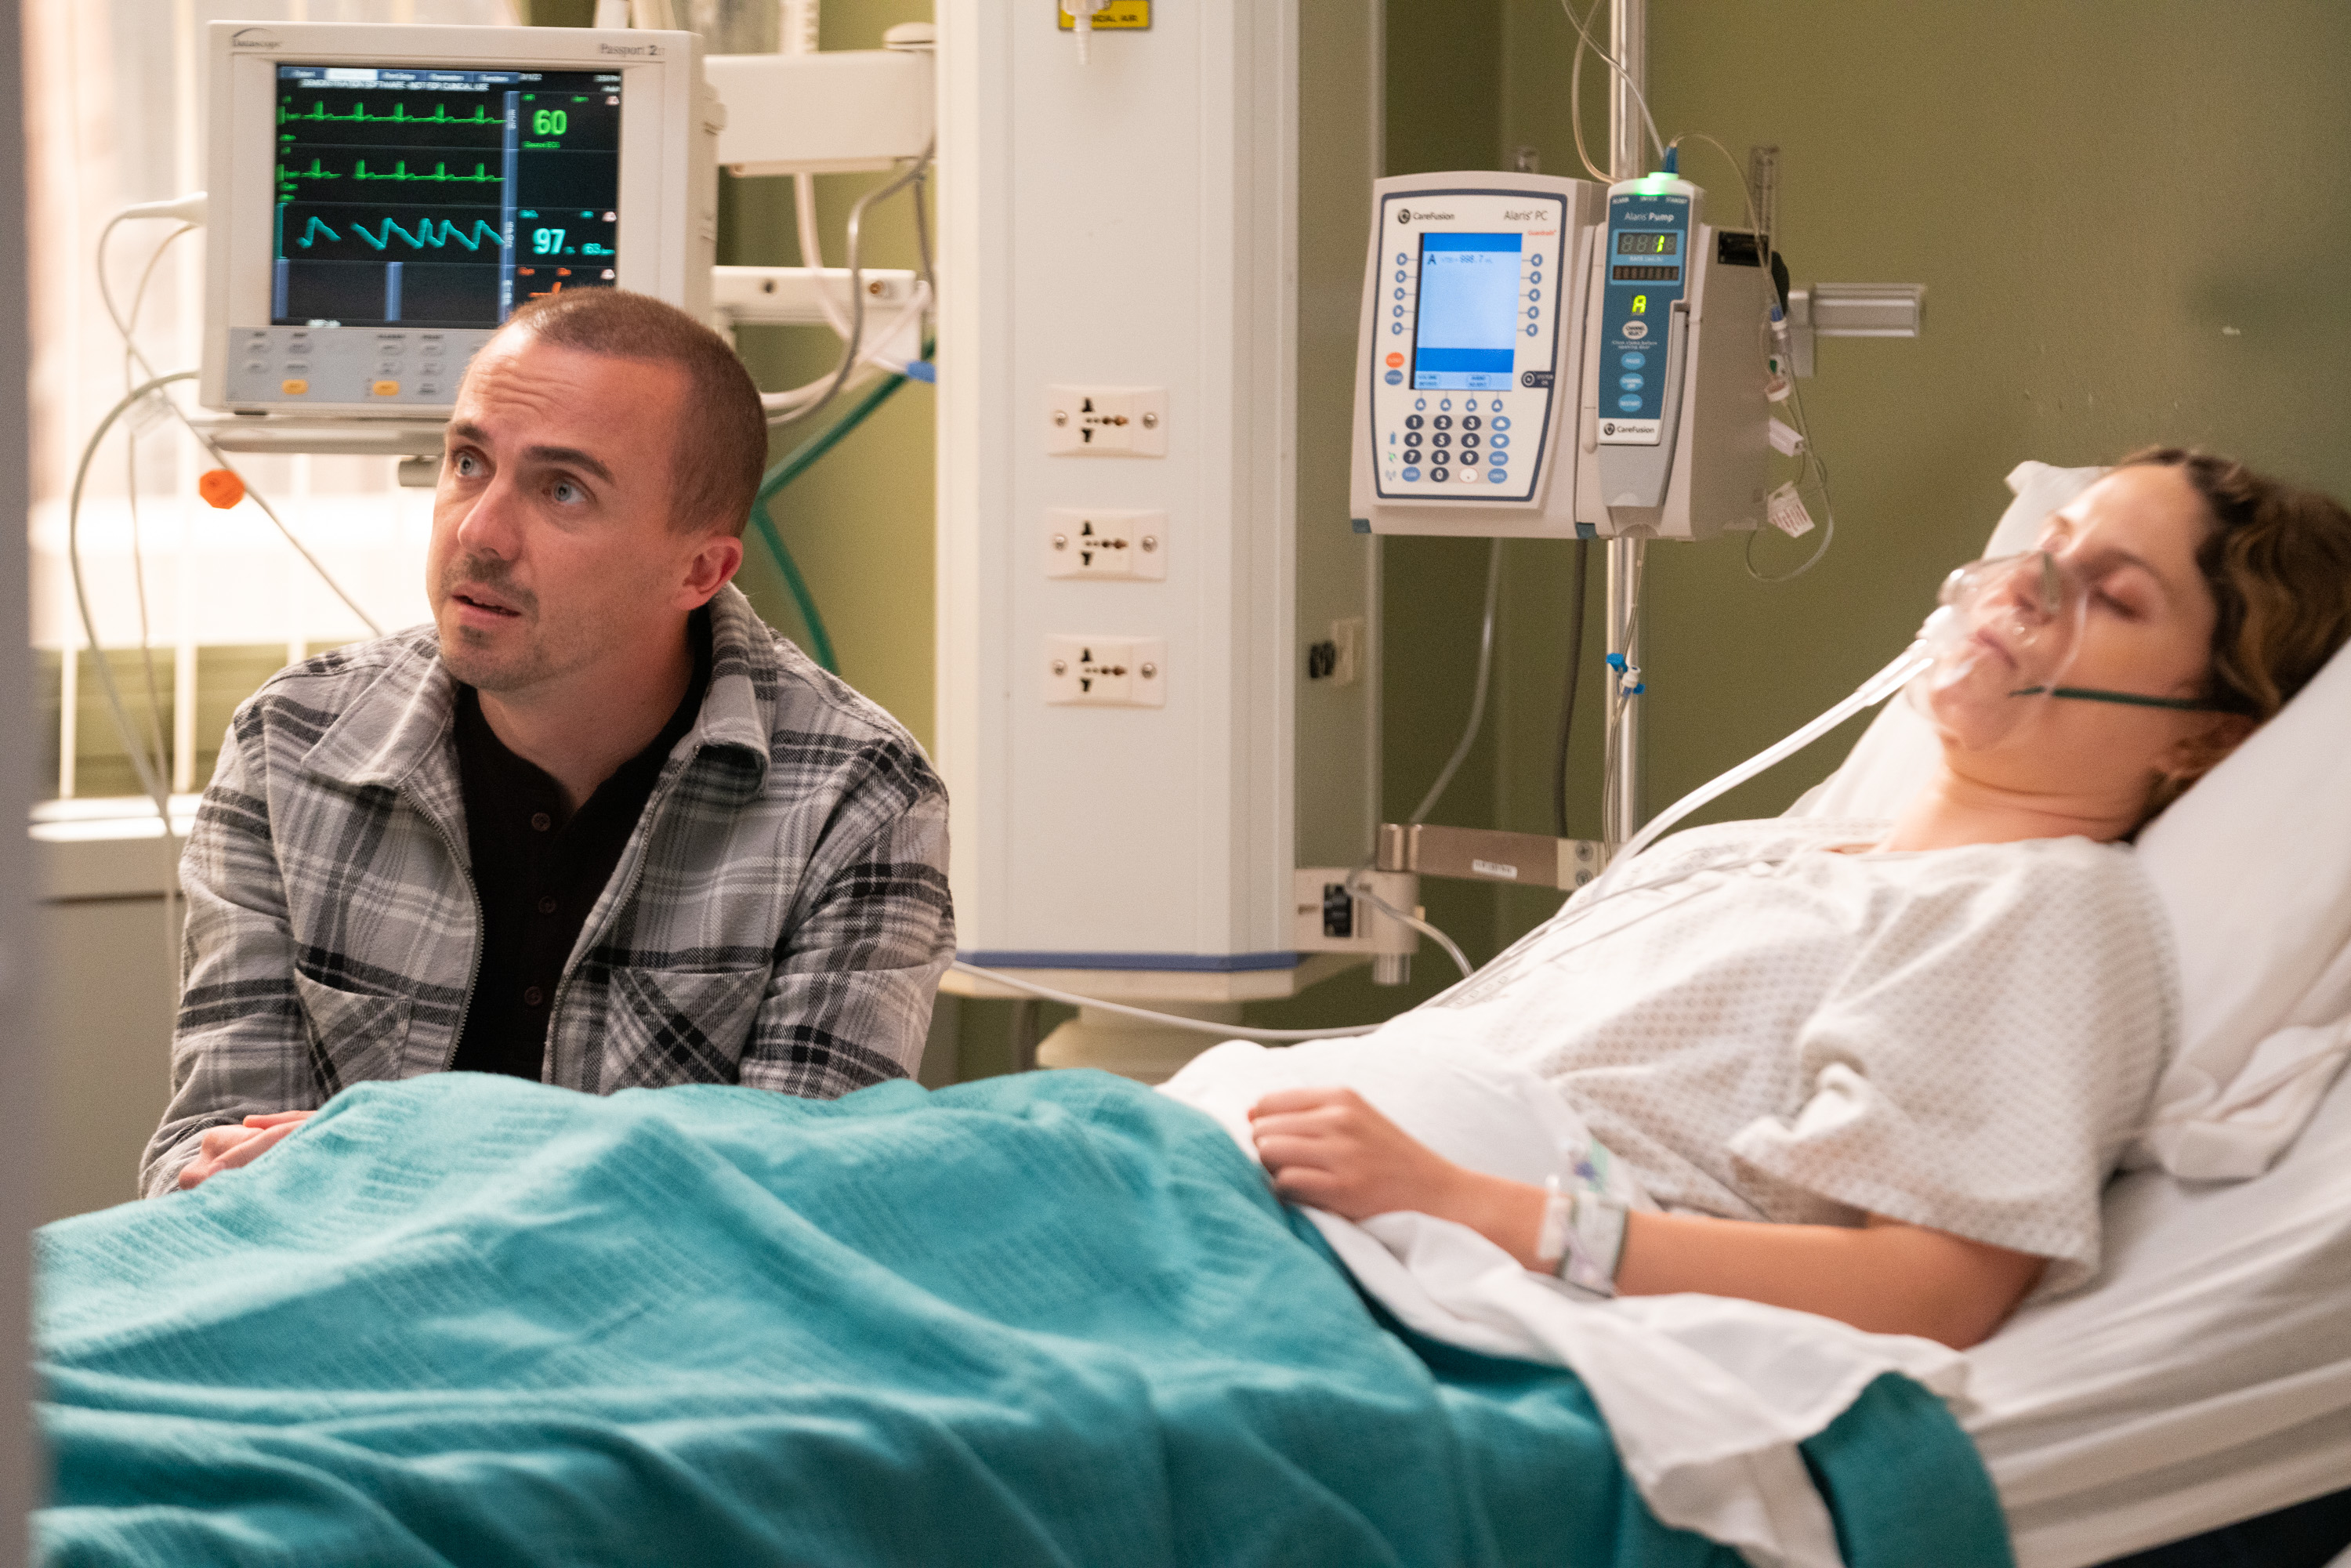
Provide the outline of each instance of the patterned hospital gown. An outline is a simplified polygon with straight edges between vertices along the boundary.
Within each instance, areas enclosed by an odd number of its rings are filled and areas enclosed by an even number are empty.
[[[2064,1290],[2096,1270],[2100,1195],[2174,1045],[2179,1008],[2168,927],[2130,849],[2074,838],[1907,852],[1840,852],[1830,846],[1875,842],[1885,824],[1778,821],[1726,824],[1680,833],[1638,859],[1604,901],[1579,898],[1497,961],[1430,1005],[1488,1048],[1547,1077],[1664,1207],[1740,1218],[1855,1224],[1870,1212],[2053,1259],[2044,1289]]]

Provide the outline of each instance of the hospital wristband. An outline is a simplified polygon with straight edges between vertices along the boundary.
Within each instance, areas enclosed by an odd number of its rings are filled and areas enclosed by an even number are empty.
[[[1627,1211],[1622,1202],[1589,1190],[1564,1191],[1557,1176],[1546,1181],[1546,1202],[1537,1243],[1537,1257],[1565,1282],[1597,1295],[1613,1296],[1625,1234]]]

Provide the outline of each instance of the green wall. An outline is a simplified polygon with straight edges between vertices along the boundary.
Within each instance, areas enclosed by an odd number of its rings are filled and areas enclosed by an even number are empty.
[[[1742,160],[1753,141],[1781,146],[1780,246],[1797,281],[1926,283],[1927,330],[1918,341],[1826,340],[1803,396],[1833,485],[1840,537],[1817,570],[1769,587],[1748,577],[1740,540],[1651,548],[1646,612],[1650,810],[1657,809],[1825,708],[1901,647],[1947,568],[1975,554],[2009,497],[2001,478],[2020,460],[2094,464],[2150,441],[2203,444],[2340,495],[2351,493],[2343,412],[2351,367],[2351,293],[2340,286],[2351,229],[2345,169],[2351,157],[2351,6],[2271,0],[2226,8],[2134,0],[1887,5],[1852,0],[1658,0],[1649,7],[1651,103],[1665,135],[1702,131]],[[1575,40],[1556,0],[1389,0],[1389,172],[1447,167],[1534,148],[1545,172],[1577,173],[1564,72]],[[1445,820],[1541,831],[1559,697],[1572,546],[1508,545],[1499,718],[1484,800],[1457,784]],[[1469,685],[1465,632],[1483,561],[1465,544],[1392,541],[1388,789],[1395,810],[1442,754]],[[1846,742],[1834,739],[1713,807],[1710,820],[1776,812],[1831,768]],[[1569,821],[1577,835],[1596,833],[1598,679],[1586,675]],[[1457,933],[1477,956],[1541,918],[1554,899],[1499,889],[1489,925],[1465,912]],[[1682,166],[1734,215],[1739,172],[1698,146]],[[1604,150],[1604,74],[1586,62],[1587,141]],[[1767,573],[1802,559],[1801,547],[1768,535],[1756,551]],[[1599,659],[1599,559],[1594,553],[1587,670]],[[1442,625],[1413,625],[1416,607],[1440,601]]]
[[[1650,643],[1652,810],[1797,726],[1899,650],[1948,567],[1975,554],[2008,498],[2001,477],[2019,460],[2095,464],[2151,441],[2206,444],[2342,495],[2351,490],[2342,413],[2351,366],[2351,296],[2340,287],[2351,225],[2344,170],[2351,147],[2351,6],[2261,0],[2228,6],[2131,0],[1882,5],[1848,0],[1653,5],[1650,100],[1664,134],[1702,130],[1743,159],[1750,141],[1781,145],[1780,246],[1797,280],[1924,282],[1928,287],[1926,334],[1917,341],[1824,341],[1805,397],[1818,446],[1833,474],[1840,537],[1821,567],[1797,582],[1766,588],[1746,578],[1736,543],[1653,549]],[[1555,2],[1505,0],[1506,140],[1539,145],[1548,168],[1567,169],[1574,157],[1558,70],[1573,40]],[[1835,744],[1723,801],[1717,817],[1777,811],[1840,755]],[[1735,172],[1703,148],[1683,162],[1698,182],[1735,201]],[[1516,722],[1505,769],[1520,768],[1534,737]],[[1771,562],[1792,561],[1799,548],[1771,538]]]

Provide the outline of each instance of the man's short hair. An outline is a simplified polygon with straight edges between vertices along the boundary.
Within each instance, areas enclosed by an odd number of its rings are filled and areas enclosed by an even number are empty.
[[[570,288],[532,298],[511,313],[507,327],[528,329],[542,341],[589,354],[677,366],[688,380],[673,444],[675,525],[682,530],[717,528],[740,536],[762,478],[768,451],[768,426],[757,386],[739,358],[721,336],[672,305],[642,294],[607,287]]]

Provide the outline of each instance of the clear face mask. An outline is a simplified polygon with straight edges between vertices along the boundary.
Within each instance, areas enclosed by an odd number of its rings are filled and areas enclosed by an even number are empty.
[[[1901,691],[1971,748],[1991,745],[2011,734],[2051,700],[2085,701],[2190,712],[2238,712],[2234,706],[2196,699],[2067,685],[2090,600],[2090,583],[2077,568],[2045,550],[1970,562],[1949,574],[1938,594],[1939,602],[1909,648],[1844,700],[1801,728],[1687,796],[1650,821],[1614,855],[1601,877],[1576,896],[1589,903],[1604,898],[1635,856],[1688,814],[1808,747],[1852,716]]]
[[[2030,719],[2046,700],[2061,689],[2076,655],[2089,594],[2084,577],[2044,550],[1975,561],[1952,571],[1940,587],[1938,608],[1921,627],[1917,650],[1932,662],[1907,688],[1913,704],[1970,750],[1997,744]]]
[[[2084,701],[2191,712],[2231,711],[2203,699],[2122,692],[2067,684],[2091,596],[2091,585],[2081,570],[2045,550],[1970,562],[1949,574],[1938,593],[1938,607],[1922,626],[1917,650],[1933,662],[1907,687],[1912,701],[1973,748],[1990,745],[2014,732],[2048,699]]]

